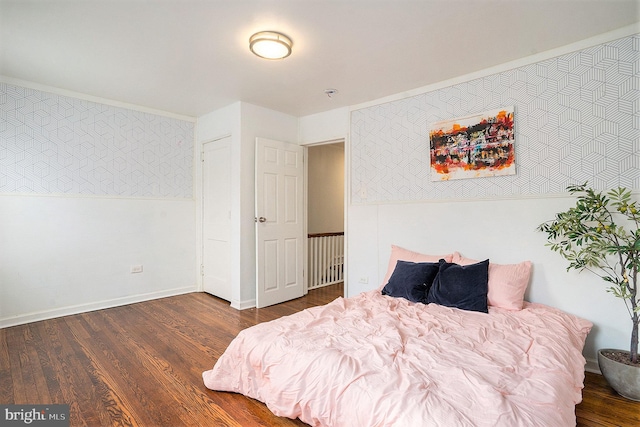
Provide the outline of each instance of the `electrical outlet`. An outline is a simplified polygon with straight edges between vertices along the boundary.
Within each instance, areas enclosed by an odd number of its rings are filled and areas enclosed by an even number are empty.
[[[132,267],[131,265],[130,273],[142,273],[143,271],[143,265],[133,265]]]
[[[368,284],[369,282],[369,278],[365,276],[361,277],[360,276],[359,283],[365,284]]]

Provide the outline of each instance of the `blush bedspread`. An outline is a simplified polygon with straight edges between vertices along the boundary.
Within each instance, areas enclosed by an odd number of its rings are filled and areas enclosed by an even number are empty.
[[[581,401],[585,362],[582,351],[586,337],[592,326],[591,322],[543,305],[527,303],[521,312],[489,307],[489,314],[411,302],[372,291],[349,298],[339,298],[330,303],[243,330],[232,342],[212,369],[203,373],[204,385],[213,390],[236,392],[264,402],[275,415],[299,419],[313,426],[575,426],[575,405]]]

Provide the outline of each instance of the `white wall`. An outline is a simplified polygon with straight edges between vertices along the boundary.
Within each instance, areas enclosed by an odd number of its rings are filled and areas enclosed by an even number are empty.
[[[194,202],[177,200],[41,196],[20,196],[0,195],[0,328],[27,322],[194,291],[195,287],[195,240]],[[143,265],[143,273],[130,274],[132,265]]]
[[[0,161],[0,327],[192,291],[196,290],[195,201],[192,195],[193,121],[113,106],[6,84],[0,84]],[[133,265],[143,265],[143,272],[134,274],[130,271]]]
[[[630,322],[623,302],[606,293],[603,281],[590,273],[566,273],[566,264],[559,255],[546,248],[543,234],[535,231],[538,225],[571,205],[572,201],[564,192],[566,185],[588,181],[600,189],[620,185],[636,190],[640,189],[640,157],[637,128],[627,99],[637,99],[638,91],[628,83],[634,79],[630,71],[639,57],[637,34],[509,69],[462,82],[445,84],[410,97],[372,103],[352,111],[350,131],[348,231],[348,296],[378,287],[386,269],[391,243],[428,254],[460,252],[465,256],[505,264],[531,260],[534,266],[532,281],[526,296],[528,300],[554,306],[592,321],[595,325],[583,350],[591,369],[595,369],[596,349],[606,347],[629,348]],[[516,176],[432,182],[429,175],[429,123],[510,105],[515,105],[516,158],[517,172]]]
[[[344,143],[338,143],[317,145],[308,147],[308,171],[307,194],[308,204],[307,213],[308,233],[344,232]]]
[[[299,118],[299,124],[298,141],[303,144],[322,142],[345,139],[348,135],[349,127],[349,120],[350,110],[346,106],[345,108],[339,108],[316,114],[305,116]]]

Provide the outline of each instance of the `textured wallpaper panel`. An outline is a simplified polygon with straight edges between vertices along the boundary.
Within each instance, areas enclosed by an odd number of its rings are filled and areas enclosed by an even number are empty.
[[[565,192],[567,185],[588,181],[597,188],[621,186],[640,189],[640,33],[632,36],[526,66],[404,99],[353,111],[351,115],[351,198],[354,203],[370,203],[388,201],[531,195]],[[516,175],[431,183],[429,175],[429,125],[434,122],[515,105]]]
[[[0,193],[69,194],[140,197],[193,198],[192,181],[194,123],[44,92],[0,82]]]

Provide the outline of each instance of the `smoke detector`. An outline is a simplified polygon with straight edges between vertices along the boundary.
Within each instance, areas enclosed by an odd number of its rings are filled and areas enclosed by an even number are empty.
[[[337,89],[325,89],[324,92],[329,98],[333,98],[331,97],[339,92],[338,91]]]

